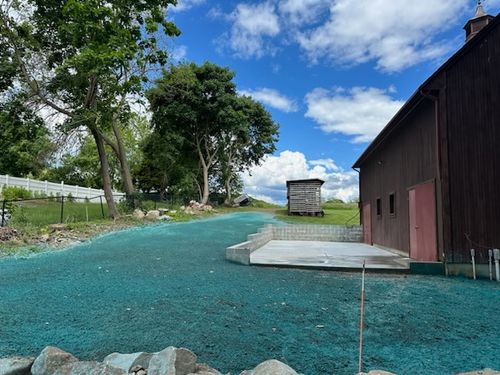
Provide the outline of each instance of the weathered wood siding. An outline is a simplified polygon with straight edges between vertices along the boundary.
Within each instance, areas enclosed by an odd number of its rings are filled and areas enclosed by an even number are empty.
[[[449,260],[453,262],[470,262],[470,247],[475,248],[480,262],[487,262],[487,247],[500,248],[500,27],[496,27],[477,45],[466,54],[446,72],[446,108],[448,147],[450,216],[451,236],[447,250]],[[467,239],[468,235],[472,242]]]
[[[362,204],[371,203],[372,243],[403,251],[409,252],[408,188],[437,178],[435,103],[428,99],[424,100],[413,110],[403,122],[370,157],[362,166],[360,174],[360,195]],[[395,193],[395,215],[389,215],[389,197],[391,193]],[[377,215],[376,202],[377,198],[381,198],[382,210],[382,215]]]
[[[321,190],[322,182],[317,181],[292,182],[294,181],[288,183],[288,210],[289,214],[316,214],[321,212]]]

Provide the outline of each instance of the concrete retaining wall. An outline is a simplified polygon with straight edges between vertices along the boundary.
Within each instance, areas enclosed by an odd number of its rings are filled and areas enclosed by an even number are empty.
[[[272,240],[303,241],[347,242],[362,242],[362,226],[330,225],[292,225],[280,226],[266,225],[265,227],[258,230],[258,233],[249,235],[247,241],[227,248],[226,251],[226,259],[233,262],[248,265],[250,264],[250,254],[267,243]]]

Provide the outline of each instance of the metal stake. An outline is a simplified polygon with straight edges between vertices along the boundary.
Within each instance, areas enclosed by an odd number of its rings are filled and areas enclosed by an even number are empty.
[[[365,288],[365,261],[363,262],[362,277],[361,297],[360,316],[360,325],[359,348],[358,369],[358,373],[362,373],[362,364],[363,342],[363,332],[364,310]]]
[[[60,220],[61,225],[64,221],[64,196],[61,196],[61,205]]]
[[[500,282],[500,264],[499,266],[500,260],[500,250],[498,249],[494,249],[493,251],[494,261],[495,263],[496,279],[497,282]]]
[[[493,251],[494,250],[490,249],[488,251],[488,256],[489,272],[489,276],[491,282],[493,280],[492,269],[492,263]]]
[[[6,201],[4,198],[2,206],[2,212],[1,227],[3,227],[5,223],[5,215],[6,205]]]
[[[475,250],[473,249],[471,249],[470,252],[472,260],[473,277],[474,280],[476,280],[476,275],[475,258]]]

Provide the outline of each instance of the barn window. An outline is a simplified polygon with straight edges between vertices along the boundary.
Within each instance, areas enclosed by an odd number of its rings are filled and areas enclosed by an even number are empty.
[[[391,215],[395,215],[395,193],[390,193],[389,198],[389,214]]]
[[[382,214],[382,209],[381,198],[377,198],[376,201],[376,210],[377,216],[381,216]]]

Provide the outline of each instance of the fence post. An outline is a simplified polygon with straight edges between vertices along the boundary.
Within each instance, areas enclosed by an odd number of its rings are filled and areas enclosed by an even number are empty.
[[[48,190],[48,182],[49,181],[45,180],[45,195],[47,196],[49,195]]]
[[[61,181],[61,196],[64,196],[64,181]]]
[[[62,224],[64,221],[64,195],[62,195],[61,198],[61,212],[60,223]]]
[[[3,227],[5,222],[5,213],[6,205],[6,201],[4,198],[2,206],[2,212],[1,227]]]
[[[102,198],[102,194],[100,197],[99,195],[100,201],[102,216],[103,220],[105,218],[104,211],[103,203]]]
[[[27,178],[27,190],[30,190],[30,178]]]

